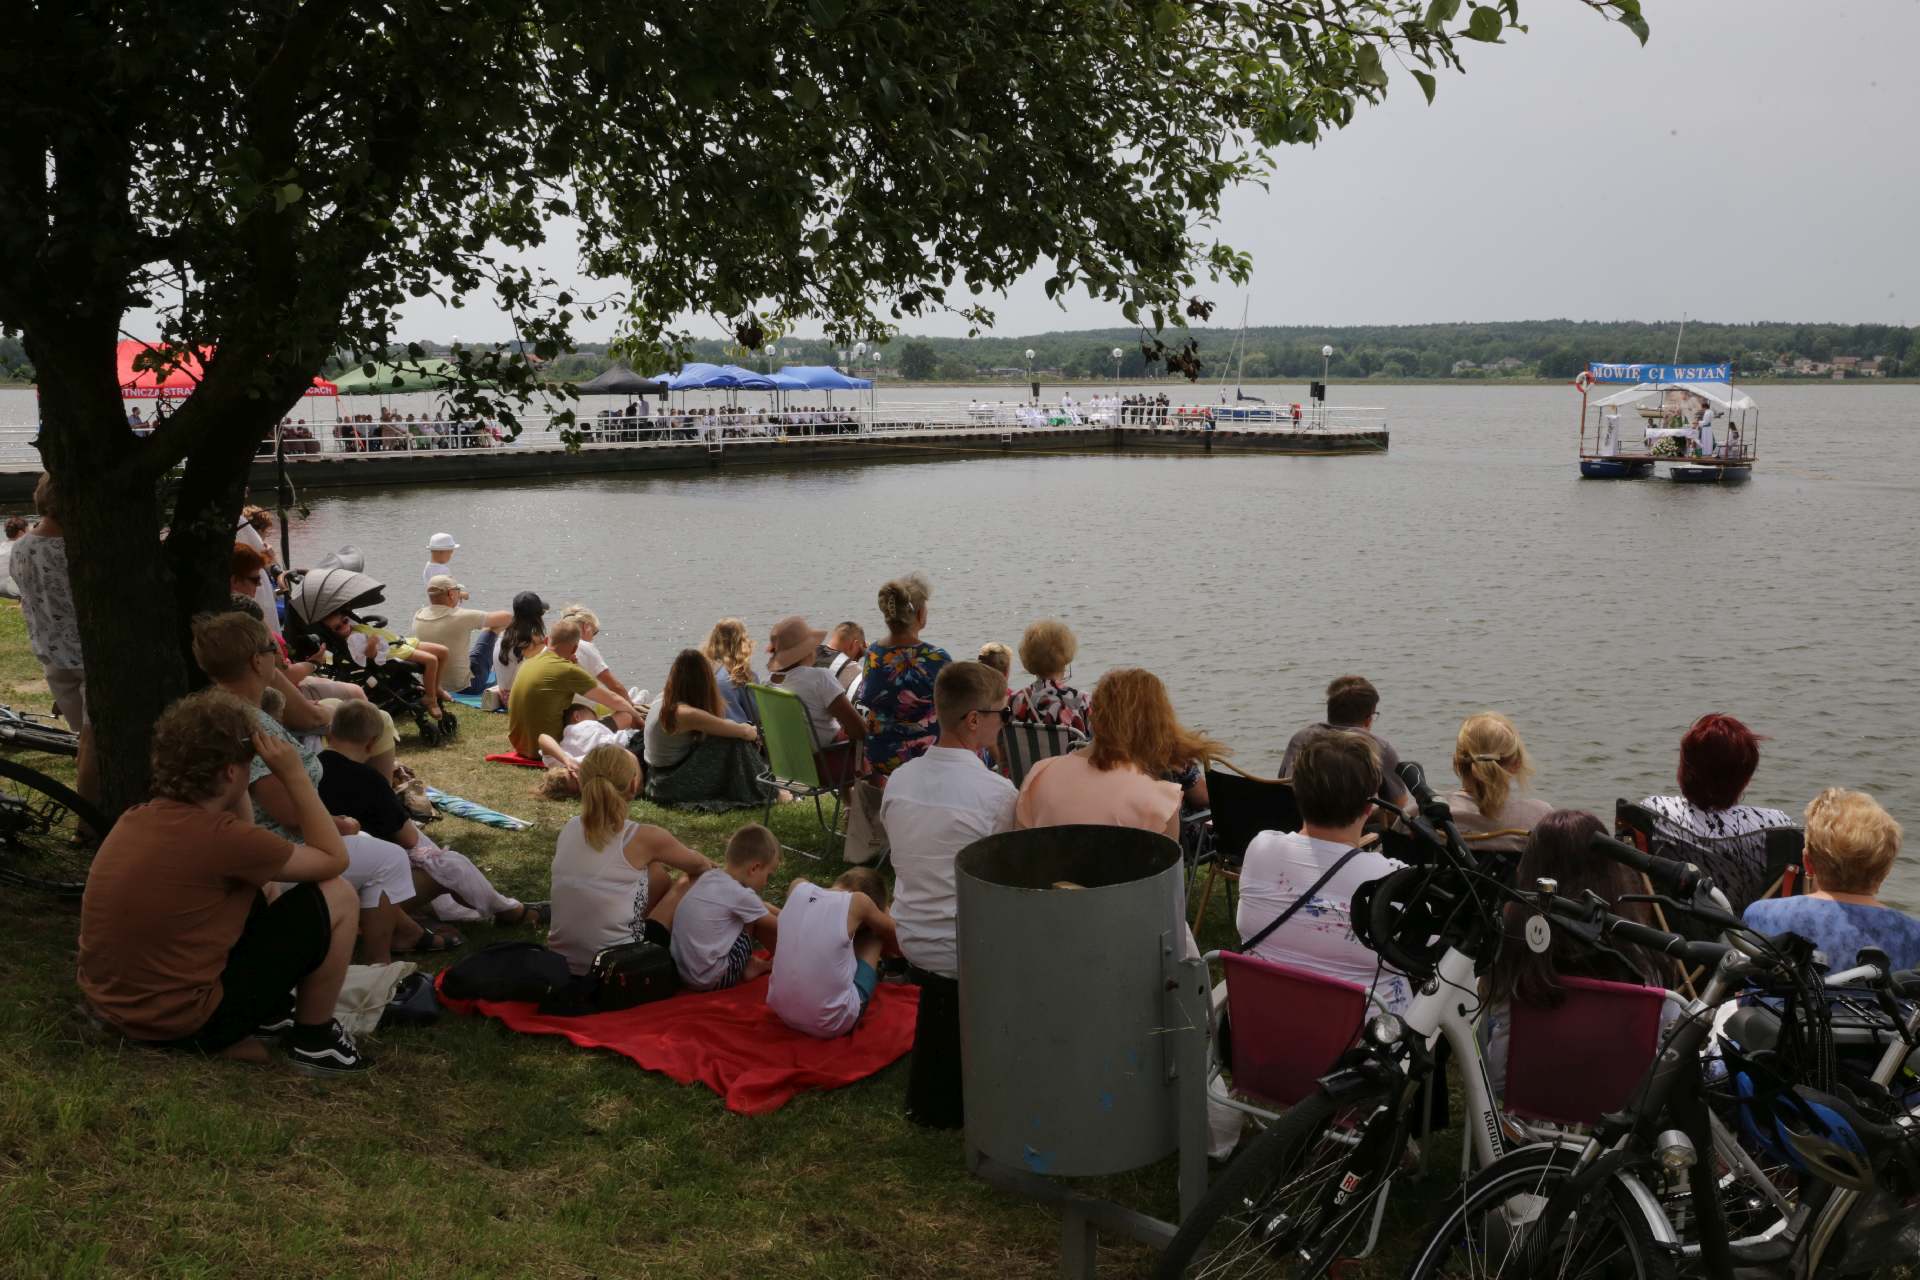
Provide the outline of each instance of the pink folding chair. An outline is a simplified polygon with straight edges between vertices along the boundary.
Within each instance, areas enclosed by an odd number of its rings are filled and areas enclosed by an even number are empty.
[[[1558,979],[1566,994],[1558,1007],[1549,1008],[1513,1003],[1511,1008],[1504,1110],[1521,1119],[1555,1125],[1591,1125],[1627,1103],[1651,1062],[1658,1047],[1662,1008],[1669,994],[1660,988],[1575,977]]]
[[[1371,997],[1367,988],[1245,954],[1218,951],[1208,958],[1217,957],[1223,965],[1231,1023],[1231,1061],[1220,1065],[1232,1072],[1233,1093],[1278,1107],[1290,1106],[1313,1092],[1319,1079],[1360,1034]],[[1273,1112],[1228,1098],[1221,1099],[1240,1109],[1269,1118]]]

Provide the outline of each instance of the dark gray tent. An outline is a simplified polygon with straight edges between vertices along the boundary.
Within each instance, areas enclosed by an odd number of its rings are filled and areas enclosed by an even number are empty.
[[[648,395],[665,396],[669,390],[666,384],[636,374],[625,363],[616,363],[607,370],[589,381],[577,384],[576,391],[582,395]]]

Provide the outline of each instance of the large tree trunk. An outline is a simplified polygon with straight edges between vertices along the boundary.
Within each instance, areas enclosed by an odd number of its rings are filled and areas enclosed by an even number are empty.
[[[138,442],[126,428],[114,366],[113,327],[82,322],[32,345],[40,391],[40,449],[56,486],[87,676],[87,699],[100,769],[103,807],[110,815],[147,797],[151,727],[162,709],[188,688],[188,668],[176,639],[182,624],[160,538],[162,520],[155,484],[148,470],[134,463]]]

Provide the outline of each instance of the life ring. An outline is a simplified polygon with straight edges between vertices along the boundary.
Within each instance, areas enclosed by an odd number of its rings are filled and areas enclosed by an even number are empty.
[[[1582,370],[1573,381],[1573,386],[1584,394],[1595,382],[1590,370]]]

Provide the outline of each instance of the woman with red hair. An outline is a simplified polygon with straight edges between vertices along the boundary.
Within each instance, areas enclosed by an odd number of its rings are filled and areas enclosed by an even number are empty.
[[[1717,713],[1700,717],[1682,739],[1677,776],[1680,796],[1651,796],[1641,802],[1673,836],[1699,847],[1699,861],[1738,913],[1765,892],[1766,853],[1762,833],[1767,828],[1793,826],[1793,819],[1783,811],[1739,803],[1759,762],[1759,736],[1735,717]]]

